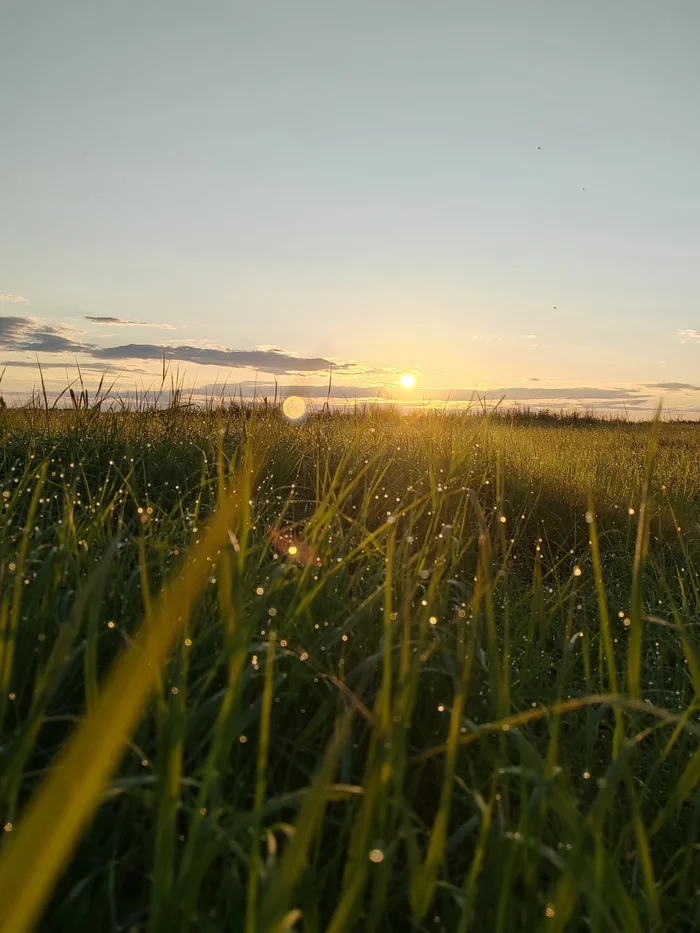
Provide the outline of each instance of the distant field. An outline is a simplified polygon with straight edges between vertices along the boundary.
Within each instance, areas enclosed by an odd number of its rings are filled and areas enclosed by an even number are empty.
[[[700,929],[700,425],[605,422],[577,419],[361,411],[318,414],[292,425],[273,406],[245,411],[44,412],[40,407],[0,411],[0,822],[6,828],[0,858],[0,931],[148,931],[152,933],[404,931],[688,931]]]

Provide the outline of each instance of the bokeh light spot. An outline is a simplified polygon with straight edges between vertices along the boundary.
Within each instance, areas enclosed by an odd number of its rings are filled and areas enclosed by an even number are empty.
[[[304,418],[307,410],[305,400],[297,396],[292,395],[285,398],[282,404],[282,411],[285,417],[291,421],[298,421]]]

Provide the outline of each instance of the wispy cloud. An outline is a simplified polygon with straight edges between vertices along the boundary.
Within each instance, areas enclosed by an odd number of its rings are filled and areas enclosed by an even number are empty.
[[[123,319],[112,316],[101,316],[85,315],[85,320],[95,323],[113,326],[124,326],[147,327],[156,328],[166,330],[175,330],[175,327],[169,324],[157,323],[128,319]]]
[[[5,360],[0,365],[0,371],[10,368],[33,370],[38,373],[40,364],[41,370],[59,370],[70,374],[77,373],[77,364],[72,360],[64,359],[60,362],[42,360],[38,365],[36,359]],[[145,369],[123,366],[113,366],[107,363],[91,362],[84,361],[79,364],[81,372],[110,373],[114,375],[119,374],[132,374],[148,376],[153,376],[151,372]]]
[[[20,295],[16,295],[7,293],[0,293],[0,302],[14,303],[23,304],[29,304],[29,300]]]
[[[533,386],[517,387],[494,388],[486,390],[472,389],[437,390],[435,398],[449,398],[456,401],[465,401],[477,397],[489,400],[520,401],[546,401],[550,400],[567,401],[596,402],[606,400],[630,401],[639,397],[639,393],[631,389],[582,386],[582,387]]]
[[[661,382],[659,383],[644,384],[645,388],[673,392],[693,392],[700,391],[700,386],[692,384],[679,382]]]
[[[693,342],[700,342],[700,331],[695,329],[680,329],[676,331],[676,333],[682,343]]]
[[[295,395],[310,399],[325,399],[329,397],[335,400],[358,400],[365,401],[378,398],[387,398],[391,394],[385,385],[332,385],[329,392],[329,384],[295,384],[275,385],[271,383],[257,383],[248,380],[234,384],[217,383],[196,387],[190,390],[194,395],[221,395],[234,397],[240,394],[245,398],[272,396],[282,397]]]

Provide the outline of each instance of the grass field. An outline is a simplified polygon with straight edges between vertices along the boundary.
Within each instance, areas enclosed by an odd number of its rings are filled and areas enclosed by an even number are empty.
[[[700,426],[381,411],[319,413],[292,425],[273,406],[245,412],[165,410],[102,414],[97,408],[47,412],[39,407],[0,411],[0,819],[5,827],[0,862],[0,931],[148,931],[152,933],[404,931],[688,931],[700,929]]]

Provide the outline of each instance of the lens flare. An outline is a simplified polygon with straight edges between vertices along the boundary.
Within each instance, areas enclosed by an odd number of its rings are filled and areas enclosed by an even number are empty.
[[[400,380],[400,384],[403,388],[408,389],[414,388],[416,384],[416,380],[415,376],[411,373],[408,372],[401,375]]]
[[[285,417],[291,421],[299,421],[305,417],[307,409],[305,400],[297,396],[292,395],[285,398],[282,404],[282,411]]]

